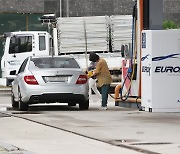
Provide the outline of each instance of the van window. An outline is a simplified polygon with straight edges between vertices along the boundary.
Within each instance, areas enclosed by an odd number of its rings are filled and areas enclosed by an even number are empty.
[[[11,37],[10,42],[9,50],[9,54],[19,53],[30,52],[32,51],[32,36],[14,36],[16,37]]]
[[[39,50],[41,51],[46,49],[45,38],[45,36],[39,36]]]

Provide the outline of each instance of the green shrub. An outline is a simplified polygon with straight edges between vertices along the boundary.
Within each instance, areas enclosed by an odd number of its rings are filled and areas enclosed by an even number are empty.
[[[180,25],[179,25],[173,21],[169,20],[167,20],[163,22],[163,29],[179,29],[180,27]]]

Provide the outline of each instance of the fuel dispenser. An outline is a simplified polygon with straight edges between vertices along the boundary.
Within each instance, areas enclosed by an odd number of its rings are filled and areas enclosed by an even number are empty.
[[[135,2],[133,15],[132,28],[132,51],[129,57],[125,57],[125,59],[122,63],[122,82],[116,86],[115,91],[115,105],[117,106],[122,104],[120,103],[126,101],[127,103],[131,102],[135,103],[140,102],[141,104],[140,110],[152,112],[180,112],[180,85],[179,87],[180,79],[180,30],[162,30],[163,12],[163,0],[137,0]]]
[[[141,105],[145,111],[154,112],[180,112],[180,30],[143,30],[142,33],[142,55],[141,60],[142,68],[141,66],[142,82],[142,88]]]

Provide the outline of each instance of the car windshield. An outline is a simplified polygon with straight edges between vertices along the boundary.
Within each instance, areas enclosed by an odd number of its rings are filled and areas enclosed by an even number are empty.
[[[29,68],[32,69],[47,68],[80,68],[80,67],[76,61],[75,59],[66,57],[43,57],[41,58],[32,58],[30,61]]]

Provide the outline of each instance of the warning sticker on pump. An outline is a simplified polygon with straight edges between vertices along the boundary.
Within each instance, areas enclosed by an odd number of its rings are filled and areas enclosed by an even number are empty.
[[[142,48],[146,48],[146,33],[142,33]]]

